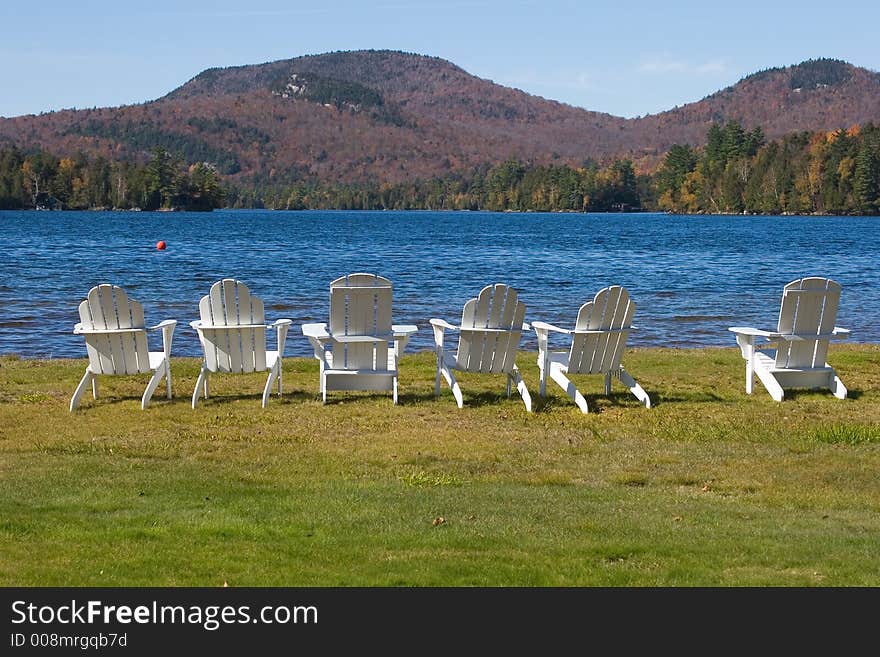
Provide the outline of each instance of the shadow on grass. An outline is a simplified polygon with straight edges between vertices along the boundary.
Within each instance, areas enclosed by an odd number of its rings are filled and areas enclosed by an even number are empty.
[[[647,410],[644,405],[629,392],[613,392],[609,395],[599,393],[588,395],[583,395],[588,407],[587,415],[598,414],[608,410],[612,407],[631,409],[636,412],[638,409]],[[549,412],[558,408],[563,410],[572,409],[579,410],[576,404],[566,396],[556,396],[544,398],[538,396],[533,399],[535,412]],[[650,395],[652,409],[658,405],[658,398],[654,395]]]
[[[832,393],[827,389],[785,389],[784,394],[784,400],[795,400],[799,398],[809,398],[811,397],[835,399]],[[864,395],[863,391],[858,389],[854,390],[851,389],[847,391],[847,399],[857,400]]]
[[[389,405],[393,405],[393,397],[391,391],[383,391],[371,392],[367,394],[363,391],[328,391],[327,400],[324,406],[335,406],[350,403],[387,400]],[[409,395],[404,395],[398,394],[398,405],[407,403]],[[310,398],[320,403],[321,397],[319,392]]]
[[[261,408],[262,392],[253,393],[240,393],[222,394],[212,393],[208,398],[200,397],[197,403],[196,410],[202,407],[213,407],[233,401],[252,401]],[[105,392],[96,400],[90,398],[81,402],[75,412],[85,411],[111,405],[134,402],[140,407],[141,397],[122,395],[112,395]],[[309,393],[298,391],[286,392],[279,398],[277,393],[272,393],[267,405],[300,403],[313,400],[315,396]],[[182,405],[191,406],[191,396],[182,394],[176,395],[169,401],[164,394],[156,395],[152,398],[147,410],[166,405],[177,406]]]
[[[463,408],[478,408],[493,405],[497,405],[512,401],[524,408],[522,400],[518,392],[514,390],[508,400],[506,393],[487,392],[463,393]],[[411,404],[426,403],[434,403],[451,406],[457,409],[456,401],[450,391],[442,390],[440,396],[436,398],[433,393],[408,393],[400,395],[400,400]],[[533,409],[540,398],[532,395]]]
[[[726,399],[714,393],[701,391],[703,392],[697,392],[681,394],[665,394],[661,397],[655,393],[650,394],[652,408],[658,407],[664,404],[673,403],[730,403],[731,399]]]
[[[262,397],[262,392],[244,393],[214,393],[212,392],[208,398],[200,397],[197,403],[197,408],[204,406],[208,407],[232,401],[252,401],[259,407],[261,407]],[[277,394],[277,392],[273,392],[267,403],[267,407],[278,404],[287,404],[307,402],[315,398],[313,394],[298,390],[288,392],[286,390],[280,398]],[[186,397],[186,403],[191,404],[191,397]]]

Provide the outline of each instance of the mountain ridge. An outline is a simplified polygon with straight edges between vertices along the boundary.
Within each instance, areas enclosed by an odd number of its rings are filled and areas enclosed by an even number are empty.
[[[84,151],[116,159],[144,159],[153,145],[176,151],[190,161],[209,161],[233,178],[287,181],[295,179],[396,182],[460,174],[509,159],[574,166],[619,157],[632,158],[641,169],[652,170],[673,143],[702,145],[709,124],[737,120],[747,128],[760,127],[770,139],[795,131],[833,130],[880,119],[880,74],[839,60],[819,59],[759,71],[698,101],[655,114],[628,119],[543,98],[478,77],[439,57],[385,50],[334,52],[232,67],[207,69],[160,98],[137,105],[75,110],[0,119],[0,143],[66,154]]]

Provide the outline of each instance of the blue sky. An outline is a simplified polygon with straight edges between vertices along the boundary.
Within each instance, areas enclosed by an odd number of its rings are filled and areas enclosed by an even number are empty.
[[[838,58],[880,71],[880,1],[721,2],[661,3],[632,0],[613,2],[454,0],[448,2],[405,0],[283,2],[279,0],[173,2],[167,1],[46,0],[27,3],[1,0],[0,11],[0,117],[74,107],[110,106],[146,101],[163,95],[208,67],[257,63],[336,50],[391,49],[443,57],[482,78],[576,106],[628,117],[654,113],[697,100],[759,69],[792,64],[814,57]]]

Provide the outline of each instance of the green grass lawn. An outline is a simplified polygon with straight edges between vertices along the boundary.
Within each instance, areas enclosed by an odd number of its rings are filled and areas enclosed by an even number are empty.
[[[538,408],[528,415],[516,394],[507,400],[502,377],[461,375],[466,407],[459,411],[446,384],[438,401],[433,398],[434,356],[430,352],[408,356],[402,361],[399,406],[386,394],[334,393],[325,407],[318,396],[317,360],[286,359],[284,369],[285,395],[259,408],[265,375],[212,377],[212,397],[193,411],[189,403],[199,366],[195,359],[172,359],[175,399],[169,403],[158,391],[146,412],[138,407],[148,376],[100,378],[100,400],[87,393],[78,412],[69,414],[68,402],[87,361],[0,359],[0,586],[220,586],[448,585],[453,586],[880,586],[880,345],[833,345],[829,357],[852,395],[841,402],[826,392],[796,392],[782,403],[773,402],[758,382],[751,398],[743,392],[744,365],[737,349],[631,349],[624,364],[649,393],[656,407],[646,410],[617,382],[610,398],[603,397],[601,376],[577,378],[594,412],[584,417],[556,386],[542,404],[533,353],[521,353],[518,361]]]

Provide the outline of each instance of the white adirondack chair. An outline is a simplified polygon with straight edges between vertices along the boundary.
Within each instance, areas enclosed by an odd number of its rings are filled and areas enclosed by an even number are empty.
[[[330,282],[330,314],[329,331],[327,323],[307,323],[302,326],[303,333],[313,346],[315,356],[320,362],[320,390],[325,404],[328,390],[392,390],[393,404],[398,402],[398,363],[408,341],[417,330],[417,325],[392,325],[392,282],[386,278],[369,273],[353,273]]]
[[[278,396],[282,395],[282,360],[290,319],[279,319],[270,325],[265,324],[264,304],[260,298],[251,294],[247,285],[240,281],[226,278],[214,283],[208,294],[201,298],[199,305],[201,319],[189,323],[197,331],[204,355],[202,366],[192,398],[192,409],[196,408],[201,390],[208,399],[208,373],[246,373],[268,371],[269,375],[262,397],[262,407],[266,407],[274,382],[278,381]],[[267,351],[266,329],[276,328],[277,337],[277,351]]]
[[[531,397],[515,363],[515,358],[523,329],[529,331],[529,324],[524,322],[526,306],[518,300],[517,292],[505,284],[499,283],[483,287],[478,297],[469,300],[464,305],[461,326],[455,326],[441,319],[430,319],[433,328],[437,358],[437,368],[435,382],[435,397],[440,395],[441,375],[450,386],[459,408],[463,408],[463,395],[453,372],[457,370],[463,372],[507,375],[507,396],[511,395],[511,383],[515,384],[529,413],[532,409]],[[445,330],[459,331],[458,349],[454,356],[444,349]]]
[[[76,409],[87,386],[91,382],[94,398],[98,398],[97,375],[125,375],[154,373],[142,397],[141,408],[147,407],[162,377],[166,378],[167,398],[172,399],[170,366],[169,361],[176,320],[166,320],[154,326],[146,327],[142,305],[129,297],[121,287],[108,284],[102,284],[91,288],[87,297],[79,306],[80,322],[75,325],[73,333],[84,336],[89,358],[89,364],[71,399],[70,408],[71,413]],[[148,347],[147,330],[162,330],[163,352],[149,352]]]
[[[838,283],[830,279],[818,277],[807,277],[788,283],[783,290],[780,312],[776,331],[767,331],[739,326],[728,328],[735,336],[746,364],[746,394],[752,394],[755,374],[775,401],[783,401],[785,388],[829,388],[834,396],[843,399],[847,397],[847,390],[834,370],[826,361],[830,339],[847,337],[851,331],[835,326],[841,289]]]
[[[546,385],[548,376],[563,389],[584,414],[588,413],[588,403],[567,375],[588,374],[604,374],[605,395],[611,394],[612,377],[617,377],[647,409],[651,407],[650,398],[644,390],[624,368],[621,363],[630,331],[634,329],[632,321],[636,307],[625,287],[611,286],[598,291],[593,300],[580,306],[574,330],[569,330],[543,322],[532,322],[538,338],[538,364],[540,372],[540,393],[543,398],[546,394]],[[571,348],[566,351],[551,351],[548,344],[550,332],[571,335]]]

